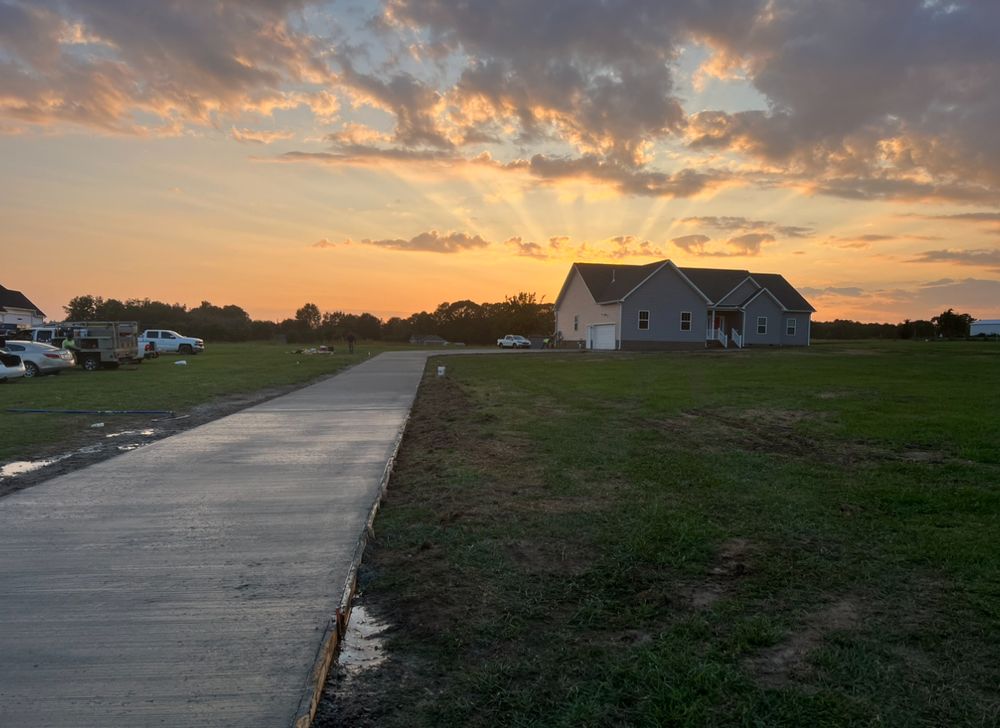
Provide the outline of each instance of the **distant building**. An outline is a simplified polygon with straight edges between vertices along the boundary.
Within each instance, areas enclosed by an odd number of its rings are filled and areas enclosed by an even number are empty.
[[[0,328],[13,329],[29,328],[40,325],[44,322],[45,314],[21,292],[9,289],[0,284]]]
[[[443,337],[436,335],[412,335],[409,340],[409,343],[417,345],[445,345],[449,343]]]
[[[988,336],[993,336],[1000,335],[1000,320],[981,320],[971,323],[970,328],[970,336],[975,336],[979,335]]]
[[[727,269],[680,268],[667,259],[644,265],[574,263],[555,302],[556,330],[563,346],[572,345],[593,349],[657,349],[711,346],[729,348],[766,345],[807,346],[810,342],[811,315],[815,310],[802,295],[779,274]]]

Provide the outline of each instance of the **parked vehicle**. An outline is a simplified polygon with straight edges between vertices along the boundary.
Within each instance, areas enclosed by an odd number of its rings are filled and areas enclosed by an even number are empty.
[[[85,321],[81,322],[67,322],[21,330],[8,337],[7,341],[22,341],[49,344],[56,347],[62,347],[67,335],[74,341],[73,351],[77,364],[90,371],[105,367],[116,367],[122,363],[140,363],[143,359],[157,357],[156,345],[151,342],[140,345],[137,338],[138,323],[122,321]]]
[[[139,337],[140,345],[149,342],[154,344],[158,353],[198,354],[204,351],[205,347],[204,341],[199,338],[183,336],[173,330],[146,330]]]
[[[0,349],[0,382],[5,382],[14,379],[25,377],[25,367],[19,356],[9,353],[4,349]]]
[[[501,348],[530,349],[531,347],[531,342],[526,338],[520,335],[511,335],[509,334],[497,340],[497,346]]]
[[[87,321],[85,322],[65,322],[61,326],[68,329],[72,336],[73,345],[72,349],[78,365],[89,371],[93,371],[103,367],[116,368],[123,363],[141,363],[140,348],[137,336],[138,328],[137,322],[112,321]]]
[[[74,367],[76,363],[73,353],[67,350],[41,343],[25,341],[8,341],[5,348],[7,352],[19,356],[22,360],[25,371],[24,376],[29,378],[46,374],[57,374],[62,370]]]
[[[53,346],[60,347],[66,335],[71,330],[62,324],[45,326],[23,329],[7,337],[8,341],[12,340],[23,341],[28,341],[48,344]]]

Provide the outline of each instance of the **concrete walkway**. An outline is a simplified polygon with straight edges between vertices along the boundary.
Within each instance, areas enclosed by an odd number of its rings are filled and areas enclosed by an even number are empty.
[[[112,459],[0,499],[0,726],[237,726],[244,728],[290,725],[302,699],[324,631],[340,599],[355,548],[410,409],[428,354],[421,352],[385,353],[330,379]]]

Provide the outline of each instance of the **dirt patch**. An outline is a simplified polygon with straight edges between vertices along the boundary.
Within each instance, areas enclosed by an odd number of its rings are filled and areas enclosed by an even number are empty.
[[[719,550],[716,560],[706,576],[704,581],[689,590],[688,599],[691,606],[696,609],[706,609],[733,590],[738,580],[747,574],[750,568],[752,549],[750,542],[742,538],[733,538],[723,543]]]
[[[746,661],[746,666],[761,684],[768,687],[782,687],[809,672],[808,658],[810,653],[820,647],[827,636],[834,633],[849,631],[855,628],[859,622],[859,608],[852,598],[843,598],[808,616],[801,628],[790,635],[781,643],[758,653]]]
[[[900,458],[907,461],[919,463],[943,463],[947,458],[946,454],[940,451],[909,450],[900,454]]]
[[[223,397],[171,416],[140,417],[136,416],[92,416],[92,425],[57,444],[39,448],[24,459],[16,462],[37,465],[7,468],[11,475],[0,475],[0,497],[28,488],[58,476],[78,471],[82,468],[239,411],[328,378],[324,377],[307,383],[266,389]],[[8,415],[27,417],[53,417],[62,415]],[[8,461],[0,465],[14,465],[16,461]],[[76,417],[86,417],[81,415],[65,415]]]
[[[869,453],[869,449],[860,444],[836,442],[809,433],[802,428],[803,423],[821,421],[826,417],[825,413],[802,410],[764,409],[749,409],[740,411],[716,410],[689,410],[671,418],[645,421],[644,426],[657,428],[670,433],[673,438],[687,440],[700,450],[706,452],[729,452],[735,449],[750,452],[756,452],[793,457],[808,457],[840,464],[856,460]]]

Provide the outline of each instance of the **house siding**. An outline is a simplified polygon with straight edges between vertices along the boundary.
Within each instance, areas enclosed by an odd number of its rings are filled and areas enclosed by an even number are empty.
[[[785,314],[780,306],[766,293],[762,293],[746,306],[745,314],[744,345],[781,345]],[[767,333],[763,335],[757,334],[757,320],[759,316],[767,316]]]
[[[12,324],[22,328],[40,326],[44,321],[43,317],[37,316],[34,310],[24,309],[12,307],[8,307],[0,312],[0,323],[5,324]]]
[[[620,339],[620,308],[618,304],[599,304],[595,302],[591,293],[578,270],[574,267],[571,274],[571,279],[556,311],[556,330],[560,335],[564,345],[579,345],[579,342],[586,342],[589,325],[615,323],[616,327],[616,339]],[[573,328],[574,315],[578,317],[578,326],[575,332]]]
[[[805,346],[809,344],[810,338],[811,314],[807,312],[797,313],[787,312],[782,315],[781,324],[781,344],[791,346]],[[796,323],[796,331],[794,336],[787,336],[787,319],[795,319]]]
[[[747,278],[735,289],[721,300],[717,302],[718,305],[733,306],[737,306],[741,304],[753,295],[760,287],[754,282],[751,279]]]
[[[707,312],[705,300],[668,264],[660,269],[644,284],[628,296],[622,304],[620,335],[623,349],[669,348],[663,345],[685,344],[691,346],[704,346],[707,323]],[[680,331],[680,315],[681,311],[690,311],[692,315],[691,331]],[[649,330],[638,329],[638,313],[641,309],[650,311]]]

